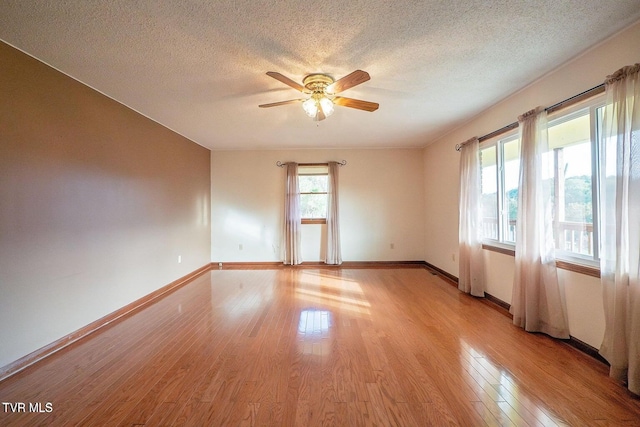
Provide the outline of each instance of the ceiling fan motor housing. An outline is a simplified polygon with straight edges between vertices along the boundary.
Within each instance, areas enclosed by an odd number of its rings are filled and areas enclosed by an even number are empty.
[[[304,87],[312,93],[325,93],[325,89],[330,85],[334,83],[334,79],[328,75],[322,74],[310,74],[304,78],[303,83]]]

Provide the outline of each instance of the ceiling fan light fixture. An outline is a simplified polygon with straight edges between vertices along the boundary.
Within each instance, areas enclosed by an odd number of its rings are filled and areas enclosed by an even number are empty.
[[[306,114],[311,118],[315,120],[322,120],[327,117],[334,113],[334,104],[332,100],[323,95],[319,93],[314,93],[311,97],[303,102],[302,106]]]
[[[312,97],[302,103],[302,106],[305,112],[309,117],[314,118],[317,114],[318,110],[318,106],[316,100]]]
[[[326,117],[330,116],[334,111],[334,104],[332,100],[326,97],[322,97],[319,101],[319,103]]]

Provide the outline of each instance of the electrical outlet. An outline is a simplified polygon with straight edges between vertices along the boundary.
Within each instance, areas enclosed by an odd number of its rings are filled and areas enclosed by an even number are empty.
[[[456,254],[454,253],[452,253],[451,257],[453,262],[457,261],[456,260]]]
[[[243,250],[243,244],[239,244],[239,250]]]
[[[182,262],[182,258],[181,255],[178,255],[178,263],[180,264]]]

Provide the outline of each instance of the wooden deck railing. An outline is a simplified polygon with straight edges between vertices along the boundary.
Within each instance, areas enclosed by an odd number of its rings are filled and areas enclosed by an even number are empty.
[[[556,249],[584,255],[593,255],[593,224],[587,223],[564,221],[560,221],[556,223]],[[484,237],[498,240],[498,223],[497,218],[483,218],[482,225]],[[516,234],[516,220],[509,220],[504,241],[507,242],[515,242]]]

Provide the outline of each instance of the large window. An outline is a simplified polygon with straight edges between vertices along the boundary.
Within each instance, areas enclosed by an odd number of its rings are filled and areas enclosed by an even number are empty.
[[[324,165],[302,165],[298,167],[300,198],[300,205],[302,224],[319,223],[326,223],[327,205],[328,166]]]
[[[553,213],[554,235],[557,257],[564,260],[595,264],[598,258],[597,247],[597,203],[597,150],[601,97],[549,115],[549,151],[543,156],[543,162],[553,162],[553,174],[543,177],[545,187],[553,196]],[[519,168],[519,142],[517,130],[481,144],[482,196],[482,208],[483,216],[482,227],[485,243],[498,246],[513,245],[517,239],[516,232]]]

